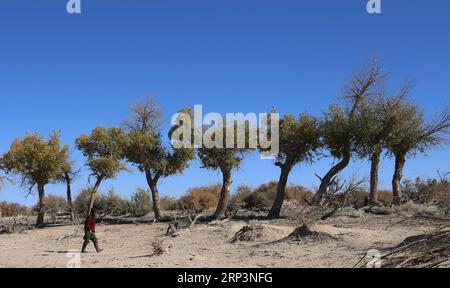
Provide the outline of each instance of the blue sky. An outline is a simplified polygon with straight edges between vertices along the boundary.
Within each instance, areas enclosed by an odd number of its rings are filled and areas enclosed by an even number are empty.
[[[405,77],[416,79],[416,85],[410,99],[424,107],[431,118],[449,103],[450,49],[450,2],[443,0],[382,0],[382,15],[371,15],[366,12],[366,0],[319,1],[253,0],[148,0],[82,0],[82,15],[68,15],[65,10],[66,0],[0,0],[0,96],[1,102],[0,125],[0,152],[6,151],[14,138],[22,136],[28,131],[46,135],[55,128],[62,130],[62,141],[72,147],[71,157],[76,161],[76,167],[83,167],[83,157],[73,149],[74,138],[98,125],[119,125],[128,115],[128,108],[134,102],[151,94],[156,96],[163,110],[167,129],[172,115],[181,107],[202,104],[204,112],[265,112],[275,105],[281,114],[307,112],[317,115],[331,103],[338,101],[339,92],[351,74],[373,56],[378,57],[389,71],[392,89],[397,88]],[[221,178],[217,173],[201,169],[195,160],[183,175],[164,179],[159,186],[162,195],[180,196],[189,187],[219,182]],[[255,153],[245,160],[240,171],[234,173],[234,186],[244,183],[252,186],[278,178],[279,170],[270,160],[261,160]],[[406,162],[405,178],[435,176],[437,169],[449,170],[448,146]],[[313,173],[324,174],[333,160],[325,157],[312,165],[300,165],[290,174],[289,182],[309,187],[319,184]],[[132,173],[124,172],[115,179],[103,183],[101,190],[105,191],[112,187],[126,197],[139,186],[146,187],[143,175],[136,171]],[[30,205],[36,202],[36,195],[25,198],[26,190],[16,185],[8,185],[0,193],[0,200],[15,201]],[[392,160],[385,158],[380,166],[380,186],[389,189],[393,165]],[[369,175],[367,160],[353,162],[343,174]],[[48,185],[47,193],[64,195],[64,185]],[[75,191],[86,185],[88,171],[83,168],[84,176],[75,183]]]

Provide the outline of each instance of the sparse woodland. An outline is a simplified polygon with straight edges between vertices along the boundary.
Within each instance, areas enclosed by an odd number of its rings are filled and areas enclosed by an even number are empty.
[[[74,141],[74,147],[84,155],[90,181],[86,188],[74,195],[71,186],[80,176],[81,170],[69,158],[71,146],[60,143],[60,132],[52,132],[47,138],[33,132],[17,138],[0,158],[0,187],[16,181],[30,193],[37,191],[39,202],[30,209],[16,204],[0,203],[0,217],[16,217],[24,214],[37,216],[36,227],[45,227],[44,216],[48,215],[47,223],[55,223],[60,215],[65,215],[72,221],[80,221],[92,207],[96,207],[101,217],[130,215],[134,219],[153,213],[152,221],[171,223],[166,233],[177,237],[183,225],[180,219],[187,219],[185,227],[191,227],[198,221],[219,221],[252,212],[262,219],[277,219],[294,213],[304,225],[320,219],[324,220],[340,213],[369,213],[385,215],[404,209],[419,209],[417,205],[432,206],[439,210],[439,219],[445,219],[450,212],[450,186],[447,174],[441,171],[436,179],[403,179],[404,171],[415,156],[449,144],[450,120],[449,110],[444,108],[438,117],[432,117],[408,99],[412,86],[408,80],[396,91],[387,91],[387,74],[374,60],[353,75],[342,91],[342,98],[325,109],[322,115],[309,115],[301,112],[297,115],[282,115],[280,121],[280,151],[274,163],[279,169],[279,180],[254,187],[240,186],[232,193],[232,172],[237,170],[251,149],[186,148],[174,149],[169,140],[175,126],[165,136],[162,131],[161,111],[154,98],[148,98],[133,105],[129,119],[125,119],[120,127],[94,127],[90,133],[81,135]],[[196,157],[204,168],[221,172],[223,181],[217,184],[199,183],[179,199],[160,197],[158,186],[161,179],[181,174]],[[449,254],[449,247],[439,246],[442,253],[429,260],[425,245],[409,242],[384,256],[392,267],[436,266]],[[316,191],[289,184],[289,175],[294,167],[302,163],[312,163],[324,156],[334,158],[333,164],[324,175],[317,175],[318,187]],[[138,190],[128,199],[123,199],[114,190],[104,194],[99,193],[103,182],[130,168],[135,166],[149,186]],[[378,187],[378,168],[384,157],[394,158],[395,166],[392,172],[392,191],[380,191]],[[364,179],[353,178],[343,179],[340,175],[353,159],[366,159],[371,173]],[[233,242],[258,236],[261,228],[246,226],[235,235]],[[64,183],[67,197],[47,195],[46,186],[55,183]],[[448,221],[436,233],[421,241],[432,241],[435,246],[437,239],[448,239]],[[297,239],[303,235],[313,235],[318,239],[322,237],[319,232],[311,232],[305,225],[297,235],[288,235],[286,239]],[[437,213],[429,212],[426,217],[436,217]],[[417,247],[420,251],[409,251],[409,247]],[[178,210],[165,216],[164,211]],[[155,250],[161,252],[162,241]],[[192,113],[190,109],[182,108],[183,112]],[[368,182],[368,191],[364,188]]]

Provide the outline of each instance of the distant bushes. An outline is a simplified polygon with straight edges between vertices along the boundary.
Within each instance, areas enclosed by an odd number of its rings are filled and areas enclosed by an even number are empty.
[[[385,205],[387,205],[391,204],[393,199],[393,195],[391,191],[387,190],[379,190],[378,192],[377,201]]]
[[[29,215],[31,211],[28,207],[15,203],[9,203],[5,201],[1,202],[0,203],[0,217],[11,217],[24,216]]]
[[[114,190],[110,190],[105,196],[105,194],[97,193],[95,196],[94,208],[95,208],[100,216],[105,215],[120,216],[128,214],[130,211],[130,204],[128,200],[124,199],[117,194]],[[74,208],[77,214],[85,217],[88,212],[89,203],[91,191],[89,188],[85,188],[78,194],[74,202]]]
[[[169,211],[170,210],[175,210],[179,209],[179,203],[177,199],[173,197],[166,197],[168,196],[160,198],[160,209]]]
[[[139,188],[131,196],[129,200],[122,197],[112,189],[107,194],[97,193],[94,206],[100,216],[108,215],[115,216],[129,215],[135,217],[142,217],[152,212],[153,206],[150,190]],[[402,192],[412,203],[423,204],[433,204],[445,209],[450,212],[450,182],[446,179],[422,179],[418,178],[414,181],[405,180],[402,185]],[[184,195],[178,199],[171,197],[160,197],[160,208],[167,211],[179,209],[200,212],[217,207],[217,205],[222,184],[213,184],[208,186],[195,187],[188,189]],[[272,181],[253,188],[243,185],[237,187],[236,192],[229,197],[228,210],[230,211],[238,207],[253,210],[266,210],[270,208],[274,201],[276,195],[277,181]],[[287,185],[285,192],[285,200],[301,205],[311,205],[313,192],[301,186]],[[343,205],[361,208],[368,205],[369,194],[364,188],[357,188],[350,191],[343,196]],[[63,197],[50,195],[44,199],[46,213],[54,218],[57,214],[66,213],[68,209],[66,199]],[[0,205],[3,217],[9,217],[29,214],[34,210],[18,204],[2,202]],[[74,209],[78,215],[85,217],[87,212],[91,190],[87,187],[76,196],[74,203]],[[392,192],[387,190],[379,190],[378,195],[378,200],[381,204],[388,205],[392,203]],[[411,206],[413,211],[415,206]]]
[[[446,210],[448,212],[450,212],[450,182],[445,176],[438,179],[422,179],[419,177],[414,180],[405,180],[401,186],[403,194],[405,195],[407,199],[411,200],[415,203],[424,204],[435,204]]]
[[[130,214],[135,217],[139,217],[144,216],[146,215],[152,211],[152,201],[151,196],[149,191],[141,188],[138,188],[136,192],[131,196],[130,207]]]
[[[277,185],[277,181],[272,181],[265,184],[259,186],[252,190],[252,189],[245,185],[238,187],[237,191],[233,196],[230,202],[231,205],[242,204],[244,208],[251,209],[263,209],[270,208],[274,201],[276,195]],[[299,204],[302,205],[311,203],[311,201],[313,194],[311,191],[301,186],[292,185],[288,185],[285,190],[285,200],[295,201]]]
[[[65,197],[52,195],[49,195],[45,197],[43,201],[45,206],[45,213],[51,217],[52,221],[52,222],[56,222],[56,218],[58,214],[63,214],[68,212],[68,205]],[[38,213],[38,205],[34,205],[32,209],[33,213]]]

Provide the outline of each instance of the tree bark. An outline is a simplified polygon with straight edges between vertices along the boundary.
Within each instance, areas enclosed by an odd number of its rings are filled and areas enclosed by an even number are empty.
[[[95,184],[91,192],[90,198],[90,202],[88,212],[87,210],[88,214],[89,215],[94,205],[95,197],[95,196],[98,191],[100,185],[103,179],[103,177],[102,176],[98,176]]]
[[[222,170],[223,180],[222,186],[218,203],[216,210],[213,216],[215,218],[223,217],[225,214],[229,198],[229,195],[232,183],[231,175],[231,171],[229,171],[225,169],[220,169]]]
[[[70,215],[70,221],[74,221],[75,216],[72,202],[71,183],[71,179],[69,173],[64,173],[64,175],[66,183],[66,187],[67,199],[68,207]]]
[[[160,220],[161,218],[160,204],[159,197],[159,192],[156,183],[150,185],[150,189],[152,194],[154,215],[155,215],[155,219]]]
[[[399,154],[400,155],[395,155],[395,169],[392,181],[393,202],[393,204],[397,205],[400,204],[401,192],[401,188],[400,188],[402,176],[403,176],[403,172],[405,161],[405,155]]]
[[[267,217],[270,218],[278,218],[280,215],[281,210],[283,203],[285,195],[285,189],[287,184],[288,178],[291,168],[292,167],[286,166],[282,166],[280,175],[279,180],[277,186],[277,190],[276,197],[274,201],[273,205],[269,212]]]
[[[44,185],[42,184],[37,184],[38,190],[39,201],[38,206],[38,215],[36,225],[36,227],[42,227],[44,224],[45,209],[44,196],[45,198]]]
[[[158,179],[157,177],[153,178],[152,175],[151,171],[148,167],[147,169],[146,167],[145,172],[147,183],[151,191],[152,195],[152,199],[153,209],[156,221],[161,219],[160,203],[159,198],[159,192],[157,186]]]
[[[370,188],[369,203],[372,205],[377,203],[378,189],[378,171],[381,153],[381,147],[379,144],[374,150],[371,156],[371,161],[370,182]]]
[[[340,161],[329,170],[325,176],[321,179],[321,183],[318,190],[314,196],[313,201],[313,206],[315,206],[319,205],[321,201],[323,196],[326,192],[331,183],[332,179],[339,173],[348,166],[351,156],[350,149],[346,148],[343,154],[341,161]]]

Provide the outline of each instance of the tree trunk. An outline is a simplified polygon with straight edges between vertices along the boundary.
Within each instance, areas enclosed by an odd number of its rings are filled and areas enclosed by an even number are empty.
[[[70,221],[74,221],[75,216],[72,202],[71,183],[71,179],[69,173],[65,173],[64,175],[66,183],[67,188],[66,189],[67,195],[67,199],[68,207],[70,215]]]
[[[88,214],[89,215],[94,205],[95,197],[95,195],[98,191],[100,185],[103,179],[102,175],[101,177],[100,175],[97,179],[95,184],[91,192],[90,199]]]
[[[147,183],[151,191],[152,195],[153,209],[156,221],[161,219],[160,203],[159,198],[159,192],[157,186],[158,179],[156,177],[152,179],[151,169],[147,168],[146,167],[145,172]]]
[[[39,184],[37,185],[38,189],[39,202],[38,205],[38,215],[36,225],[36,227],[42,227],[44,224],[45,209],[44,196],[45,198],[44,186],[43,184]]]
[[[157,187],[157,183],[155,183],[150,185],[150,189],[152,194],[153,209],[154,211],[155,219],[160,220],[161,218],[161,214],[159,196],[159,192]]]
[[[318,190],[314,196],[313,201],[313,206],[315,206],[319,205],[321,201],[323,196],[326,192],[331,183],[332,179],[345,168],[347,167],[350,161],[351,156],[349,148],[344,151],[342,159],[328,171],[326,175],[321,179],[321,183]]]
[[[377,203],[378,189],[378,171],[380,159],[381,151],[381,146],[378,145],[374,150],[371,157],[371,161],[370,180],[370,187],[369,204],[373,205]]]
[[[223,217],[224,216],[226,211],[229,198],[229,195],[232,183],[231,175],[231,171],[228,171],[224,169],[220,169],[222,170],[223,180],[223,182],[217,207],[215,212],[213,216],[215,218]]]
[[[282,168],[281,166],[281,171],[279,179],[277,186],[277,190],[276,197],[274,201],[273,205],[269,212],[267,217],[270,218],[278,218],[280,215],[281,210],[283,203],[285,195],[285,190],[287,183],[288,178],[291,168],[289,167],[283,166]]]
[[[403,171],[405,162],[405,155],[396,155],[395,158],[395,169],[392,181],[393,202],[393,204],[397,205],[400,204],[401,192],[400,183],[401,185],[401,180],[403,175]]]

